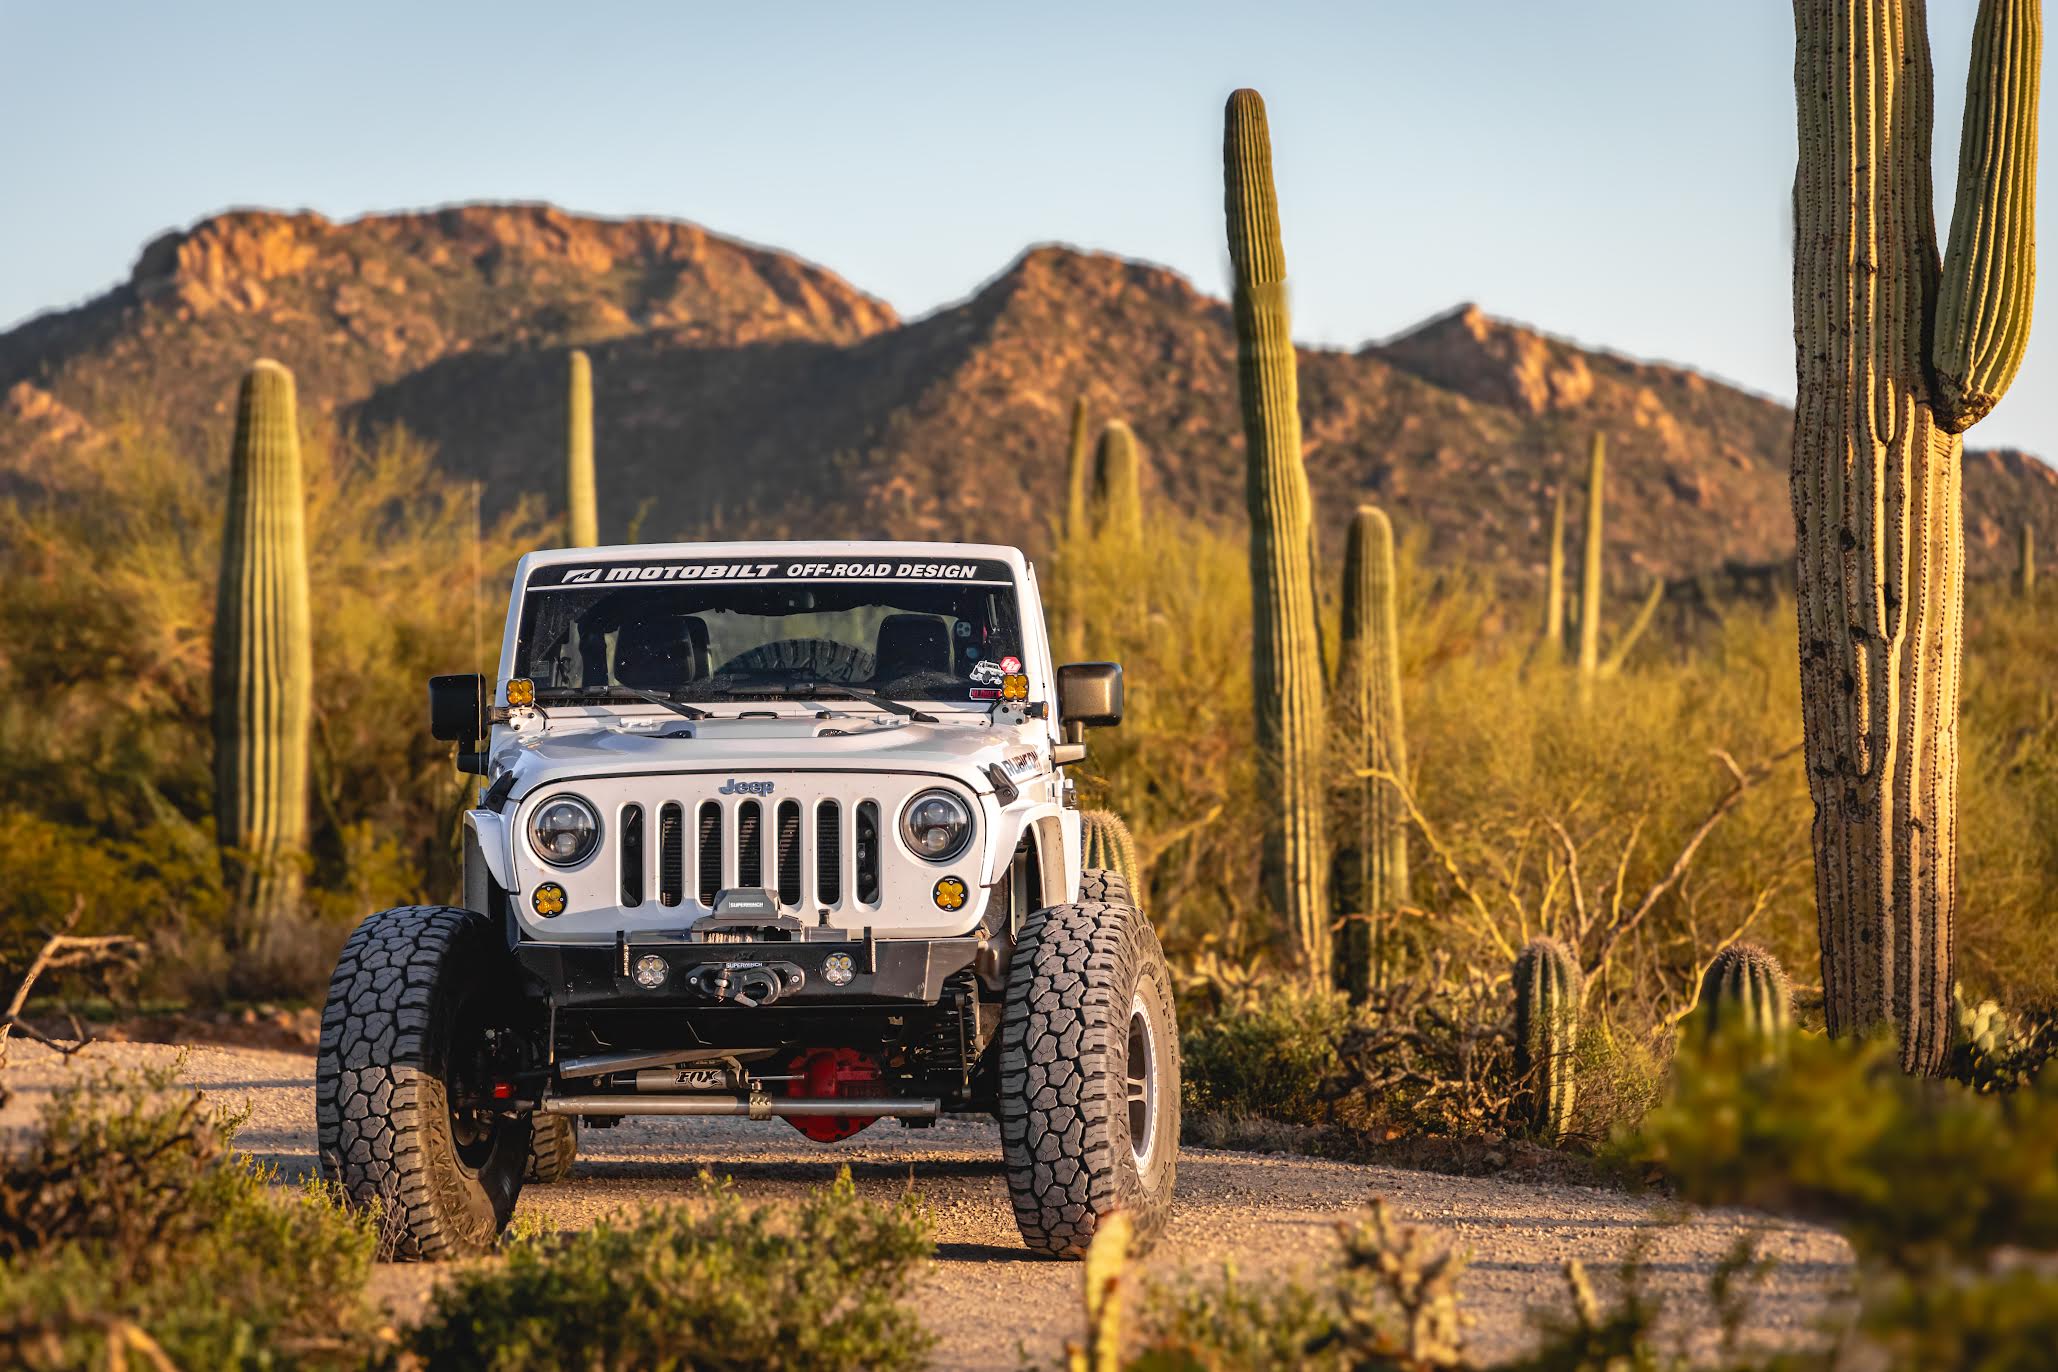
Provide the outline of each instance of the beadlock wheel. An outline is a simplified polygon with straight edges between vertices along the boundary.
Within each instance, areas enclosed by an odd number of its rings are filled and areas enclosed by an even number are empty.
[[[1178,1149],[1179,1105],[1178,1047],[1170,978],[1158,940],[1115,873],[1089,870],[1082,879],[1081,901],[1034,912],[1025,922],[1011,965],[1001,1029],[999,1111],[1011,1199],[1024,1240],[1031,1248],[1068,1258],[1083,1255],[1101,1218],[1119,1208],[1132,1216],[1138,1252],[1159,1238],[1169,1218]]]

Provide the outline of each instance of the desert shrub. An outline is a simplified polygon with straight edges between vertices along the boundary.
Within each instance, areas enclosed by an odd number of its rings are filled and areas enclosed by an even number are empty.
[[[1181,1026],[1181,1061],[1185,1108],[1193,1113],[1263,1118],[1291,1124],[1316,1125],[1328,1121],[1327,1103],[1342,1076],[1343,1062],[1338,1049],[1352,1019],[1349,1003],[1337,992],[1285,982],[1255,1001],[1208,1015],[1190,1014]]]
[[[319,1184],[289,1191],[230,1145],[233,1125],[165,1071],[131,1076],[106,1073],[64,1085],[43,1106],[38,1133],[0,1158],[0,1362],[37,1370],[121,1364],[109,1348],[128,1329],[140,1330],[180,1367],[360,1366],[374,1348],[372,1313],[363,1293],[376,1243],[377,1217],[351,1211]]]
[[[706,1179],[702,1205],[655,1209],[626,1224],[603,1222],[584,1232],[514,1239],[502,1263],[465,1268],[436,1292],[426,1319],[410,1338],[413,1349],[430,1367],[500,1372],[694,1369],[892,1369],[924,1366],[930,1338],[906,1300],[919,1263],[932,1252],[928,1221],[912,1195],[889,1207],[860,1200],[846,1167],[835,1182],[781,1213],[748,1206],[726,1186]]]
[[[1984,1259],[2003,1246],[2058,1249],[2058,1082],[2010,1093],[1980,1094],[1953,1083],[1906,1078],[1885,1043],[1852,1044],[1801,1034],[1782,1060],[1766,1062],[1751,1044],[1719,1043],[1706,1052],[1682,1048],[1669,1099],[1649,1116],[1637,1141],[1645,1158],[1674,1180],[1688,1199],[1813,1216],[1839,1227],[1862,1257],[1908,1271],[1952,1261]]]

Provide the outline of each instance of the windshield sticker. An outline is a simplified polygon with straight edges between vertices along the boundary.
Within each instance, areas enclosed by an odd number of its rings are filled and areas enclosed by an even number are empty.
[[[999,664],[1001,675],[1019,674],[1022,670],[1021,660],[1017,656],[1009,655],[1001,658]]]
[[[530,590],[568,589],[626,583],[669,583],[687,581],[757,582],[870,581],[948,582],[982,584],[1013,584],[1013,577],[1007,562],[980,559],[954,562],[870,561],[808,562],[713,560],[669,560],[653,562],[549,565],[535,569],[528,583]]]
[[[1005,674],[1001,663],[990,660],[976,662],[969,672],[970,680],[976,683],[991,685],[998,685]]]

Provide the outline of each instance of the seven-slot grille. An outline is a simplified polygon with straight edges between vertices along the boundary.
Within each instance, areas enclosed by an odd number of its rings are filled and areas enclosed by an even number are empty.
[[[656,806],[655,898],[660,906],[677,907],[689,902],[710,910],[719,891],[730,888],[772,889],[783,909],[802,910],[839,907],[849,891],[859,905],[877,906],[880,898],[879,803],[870,799],[853,803],[829,797],[811,802],[789,798],[772,801],[753,797],[737,800],[708,798],[692,804],[668,800]],[[650,845],[644,840],[645,807],[631,802],[620,809],[623,840],[618,849],[619,881],[625,907],[640,904],[645,897]]]

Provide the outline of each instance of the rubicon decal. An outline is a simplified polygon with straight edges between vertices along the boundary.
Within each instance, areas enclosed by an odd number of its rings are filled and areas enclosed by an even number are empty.
[[[572,589],[614,584],[707,581],[819,582],[824,581],[908,581],[1012,584],[1012,575],[1006,562],[978,559],[962,561],[930,562],[880,560],[868,561],[818,562],[707,560],[678,560],[547,566],[536,569],[528,584],[533,589]]]

